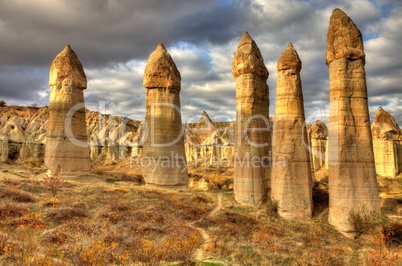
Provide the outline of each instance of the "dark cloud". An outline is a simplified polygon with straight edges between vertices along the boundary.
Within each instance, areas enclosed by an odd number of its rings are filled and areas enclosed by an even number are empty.
[[[370,111],[372,120],[378,106],[385,106],[396,119],[402,120],[402,111],[400,99],[402,68],[402,33],[401,28],[402,2],[398,0],[357,0],[352,3],[347,0],[246,0],[205,0],[195,1],[181,0],[163,1],[155,0],[141,1],[122,0],[50,1],[0,0],[0,85],[0,98],[16,104],[29,104],[35,102],[41,105],[48,104],[48,72],[52,61],[68,42],[76,52],[84,67],[88,80],[88,89],[84,92],[87,104],[95,107],[101,104],[105,112],[120,115],[139,117],[145,114],[145,90],[142,85],[143,72],[148,58],[159,42],[164,43],[176,63],[182,77],[181,106],[186,117],[198,117],[204,109],[211,115],[224,115],[235,118],[235,81],[231,72],[233,56],[243,34],[247,30],[259,46],[270,74],[268,81],[270,89],[270,116],[275,114],[276,66],[278,58],[289,42],[293,43],[303,63],[301,74],[306,113],[310,120],[328,120],[329,88],[328,68],[325,63],[326,37],[330,16],[333,9],[339,7],[350,16],[362,32],[365,40],[366,64]]]
[[[40,70],[29,68],[5,68],[0,73],[0,98],[7,100],[13,100],[17,99],[21,101],[29,101],[38,103],[42,104],[48,101],[48,99],[44,99],[40,95],[45,95],[48,90],[47,82],[48,84],[47,73],[45,74]]]
[[[72,1],[68,0],[52,1],[26,1],[2,0],[0,11],[0,46],[8,52],[0,54],[0,63],[5,64],[45,66],[60,52],[68,42],[78,54],[83,64],[90,67],[115,63],[126,62],[132,59],[146,59],[149,54],[160,41],[169,46],[181,40],[197,43],[204,40],[214,43],[223,43],[234,34],[228,28],[233,27],[245,20],[241,18],[240,8],[244,8],[246,4],[236,4],[225,6],[216,1],[209,0],[197,1],[177,0],[171,1],[131,1],[127,0],[119,1],[98,0],[94,1]],[[244,9],[244,14],[249,13]]]

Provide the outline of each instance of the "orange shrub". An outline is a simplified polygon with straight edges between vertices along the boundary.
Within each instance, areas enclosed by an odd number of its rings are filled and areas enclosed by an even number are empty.
[[[52,176],[47,175],[42,182],[45,186],[51,190],[53,196],[55,196],[57,193],[59,191],[65,186],[66,182],[66,181],[57,175]]]
[[[46,223],[42,221],[42,213],[40,212],[38,213],[33,212],[29,213],[17,220],[12,221],[10,224],[11,226],[16,227],[26,226],[31,228],[35,230],[41,230],[45,228],[46,227]]]
[[[224,177],[218,174],[214,174],[210,176],[209,176],[207,180],[208,182],[208,188],[211,189],[218,189],[227,190],[233,183],[233,179],[226,177]]]

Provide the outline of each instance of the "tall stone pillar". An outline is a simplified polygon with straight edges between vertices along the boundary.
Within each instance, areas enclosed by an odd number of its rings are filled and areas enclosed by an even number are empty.
[[[267,79],[269,74],[266,68],[261,54],[255,42],[246,31],[242,38],[235,54],[232,69],[233,76],[236,80],[236,118],[235,141],[234,170],[234,186],[235,200],[240,203],[247,205],[255,205],[260,203],[268,196],[269,190],[270,161],[269,160],[270,145],[269,110],[269,91],[267,83]]]
[[[328,130],[325,124],[318,120],[311,126],[311,137],[310,141],[311,153],[310,160],[312,160],[312,163],[311,161],[313,176],[316,171],[320,170],[323,165],[325,164],[325,160],[326,146],[328,134]]]
[[[9,149],[8,145],[9,139],[8,141],[8,136],[1,136],[0,134],[0,162],[6,162],[8,158],[9,154]]]
[[[278,77],[277,81],[275,119],[275,129],[273,133],[273,138],[276,138],[275,144],[272,148],[272,151],[275,156],[282,156],[285,160],[285,165],[281,166],[273,165],[271,177],[271,198],[277,200],[279,204],[278,214],[282,217],[288,219],[310,219],[312,215],[313,204],[312,199],[312,176],[308,146],[307,129],[305,126],[305,120],[303,96],[300,75],[302,64],[297,53],[290,42],[288,46],[282,53],[277,64]]]
[[[181,77],[172,58],[163,45],[159,44],[157,48],[150,56],[145,69],[143,84],[146,89],[146,109],[147,137],[143,146],[143,155],[141,163],[143,176],[147,185],[169,188],[170,187],[188,187],[188,176],[181,117],[180,102]]]
[[[82,66],[76,54],[68,44],[64,49],[54,60],[50,69],[49,84],[51,86],[48,125],[45,155],[45,165],[47,166],[49,174],[73,175],[89,173],[90,168],[89,151],[87,139],[85,108],[83,90],[87,89],[87,80]]]
[[[329,179],[329,223],[331,224],[346,236],[352,236],[356,230],[350,220],[350,212],[359,212],[364,208],[370,211],[379,211],[380,209],[371,133],[367,97],[367,92],[365,72],[365,56],[361,33],[351,19],[341,10],[335,9],[331,15],[327,37],[327,45],[326,62],[329,67],[330,89],[330,107],[328,149]]]

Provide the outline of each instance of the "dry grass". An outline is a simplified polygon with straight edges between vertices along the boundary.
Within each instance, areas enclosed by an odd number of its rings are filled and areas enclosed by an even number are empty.
[[[27,208],[16,205],[12,203],[7,203],[0,206],[0,220],[12,219],[13,218],[20,217],[24,215],[28,212]]]
[[[18,189],[13,187],[8,187],[4,188],[0,188],[0,198],[6,198],[13,201],[20,202],[35,202],[35,200],[33,196],[29,193]]]
[[[347,264],[386,265],[401,265],[401,251],[402,223],[391,223],[380,230],[368,227],[369,237],[355,240],[346,239],[335,230],[320,216],[327,208],[325,182],[316,186],[314,195],[315,204],[314,219],[310,221],[287,221],[275,216],[275,203],[256,208],[241,206],[234,202],[233,192],[216,190],[210,191],[171,191],[147,189],[139,183],[117,175],[106,175],[112,169],[105,169],[101,176],[76,179],[68,179],[68,185],[58,192],[56,197],[41,182],[43,177],[21,178],[13,176],[13,168],[9,167],[9,179],[0,186],[0,260],[0,264],[9,265],[121,265],[132,264],[157,265],[163,263],[180,262],[186,264],[194,264],[197,249],[204,248],[203,253],[204,257],[239,265],[264,265],[277,264],[300,265],[343,265]],[[217,193],[223,194],[222,208],[210,215],[217,204]],[[209,239],[204,243],[200,228],[208,235]],[[107,178],[113,178],[113,183],[107,182]]]
[[[78,208],[66,207],[63,207],[59,208],[55,208],[46,210],[44,217],[47,221],[55,222],[59,223],[63,223],[67,221],[76,219],[79,220],[88,217],[85,212],[82,209]]]

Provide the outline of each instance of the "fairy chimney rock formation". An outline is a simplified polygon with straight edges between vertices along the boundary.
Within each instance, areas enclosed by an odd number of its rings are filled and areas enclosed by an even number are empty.
[[[312,177],[308,147],[307,131],[305,127],[305,120],[303,96],[300,76],[301,62],[297,53],[290,42],[288,46],[282,53],[277,64],[278,77],[277,82],[276,99],[275,122],[273,137],[276,143],[272,147],[272,151],[276,157],[281,156],[285,159],[286,165],[273,165],[271,177],[271,198],[278,201],[279,207],[278,211],[279,215],[287,219],[310,219],[312,215],[313,204],[312,199]]]
[[[141,163],[142,172],[147,185],[167,188],[174,187],[188,187],[188,176],[186,158],[184,146],[180,108],[181,77],[172,58],[163,45],[159,44],[157,48],[150,56],[145,69],[143,84],[146,89],[146,115],[147,137],[143,146],[143,155]]]
[[[375,120],[371,126],[373,141],[374,152],[376,168],[376,171],[378,175],[389,177],[396,177],[402,169],[402,131],[393,117],[381,107],[379,107],[375,115]]]
[[[318,120],[313,124],[311,126],[309,132],[309,141],[311,149],[310,155],[313,175],[317,171],[321,169],[321,168],[325,166],[326,158],[325,160],[326,152],[326,147],[328,134],[328,130],[327,126],[323,123]]]
[[[367,97],[367,92],[365,72],[365,57],[361,33],[351,19],[341,10],[335,9],[331,15],[327,37],[327,45],[326,62],[329,67],[330,85],[330,106],[328,152],[329,174],[329,222],[346,236],[352,236],[356,231],[350,220],[350,212],[361,212],[363,208],[369,211],[379,211],[380,209],[370,125]]]
[[[255,205],[260,203],[266,198],[269,191],[269,187],[270,163],[267,157],[269,153],[270,149],[269,114],[269,92],[267,83],[267,79],[269,75],[259,49],[253,39],[246,32],[242,38],[236,52],[235,51],[232,69],[233,76],[236,80],[236,118],[235,141],[234,172],[234,186],[235,200],[240,203],[247,205]]]
[[[9,154],[9,150],[8,143],[9,140],[7,136],[4,136],[0,135],[0,162],[6,162],[8,158]]]
[[[89,150],[87,144],[87,137],[85,108],[83,90],[87,89],[87,80],[82,66],[76,54],[68,44],[64,49],[54,60],[50,69],[49,80],[49,85],[51,86],[49,112],[46,147],[45,152],[45,164],[48,169],[48,173],[52,175],[58,174],[63,175],[73,175],[89,173],[90,166],[89,155]]]

